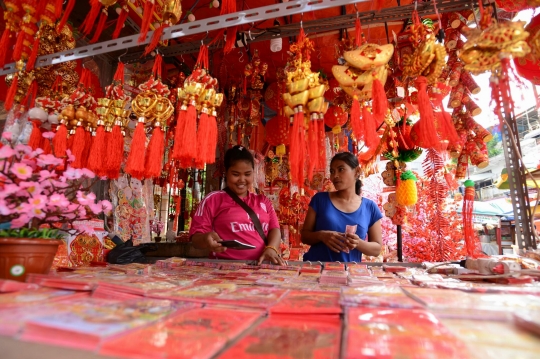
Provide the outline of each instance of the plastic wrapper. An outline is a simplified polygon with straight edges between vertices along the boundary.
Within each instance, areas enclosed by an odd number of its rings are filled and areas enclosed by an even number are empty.
[[[475,320],[453,319],[441,319],[442,322],[455,336],[466,344],[475,359],[496,359],[507,358],[536,359],[540,350],[540,342],[537,336],[522,329],[511,322],[499,322]]]
[[[440,359],[469,358],[468,350],[464,343],[459,340],[432,314],[424,310],[361,308],[354,308],[349,310],[347,317],[348,322],[346,329],[346,348],[343,358],[348,359],[377,358],[400,358],[409,353],[411,358],[436,358]]]
[[[134,178],[128,179],[127,175],[123,175],[117,180],[111,181],[110,196],[114,209],[114,232],[120,236],[125,241],[132,239],[134,245],[151,241],[149,223],[149,219],[152,218],[153,204],[152,185],[151,181],[145,180],[144,183],[139,180]]]
[[[339,315],[342,311],[339,302],[340,295],[337,293],[325,292],[312,292],[306,293],[302,291],[291,291],[276,305],[270,309],[270,315],[296,315],[303,316],[326,315],[332,314]]]

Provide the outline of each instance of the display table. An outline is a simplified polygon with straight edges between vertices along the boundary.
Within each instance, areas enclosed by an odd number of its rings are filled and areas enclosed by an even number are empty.
[[[464,282],[445,276],[453,267],[428,266],[439,273],[428,273],[419,263],[369,263],[355,264],[290,262],[286,268],[270,265],[256,266],[248,262],[171,258],[158,260],[155,264],[110,265],[106,267],[88,267],[42,275],[29,275],[28,281],[39,286],[0,295],[0,344],[2,359],[59,358],[177,358],[285,358],[334,358],[355,359],[368,352],[377,357],[390,354],[394,357],[411,352],[424,352],[438,358],[536,358],[540,350],[540,339],[514,323],[514,314],[524,314],[540,329],[540,286],[537,281],[524,285],[505,285],[476,281]],[[6,288],[6,283],[0,282],[0,288]],[[399,334],[392,328],[400,327]],[[69,288],[79,291],[59,290]]]

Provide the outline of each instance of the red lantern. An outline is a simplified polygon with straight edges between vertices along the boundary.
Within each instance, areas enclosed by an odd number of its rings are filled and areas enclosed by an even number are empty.
[[[264,98],[266,105],[270,108],[275,111],[278,111],[279,95],[279,89],[278,84],[279,83],[275,82],[268,86],[264,94]]]
[[[525,57],[521,58],[515,58],[514,60],[517,72],[521,76],[526,79],[530,81],[535,85],[540,85],[540,60],[539,55],[534,56],[534,51],[533,51]],[[540,31],[540,14],[535,16],[531,21],[524,29],[530,33],[528,39],[529,45],[533,48],[531,41],[537,36],[538,31]]]
[[[330,106],[328,110],[325,115],[324,120],[325,125],[331,128],[338,126],[340,127],[344,126],[347,122],[348,118],[348,114],[341,107],[337,106]]]
[[[271,146],[288,145],[289,143],[289,121],[286,117],[282,116],[277,116],[270,119],[266,124],[266,140]]]
[[[342,91],[338,82],[335,78],[333,78],[328,81],[329,89],[324,94],[325,99],[329,101],[329,102],[333,102],[340,93]]]

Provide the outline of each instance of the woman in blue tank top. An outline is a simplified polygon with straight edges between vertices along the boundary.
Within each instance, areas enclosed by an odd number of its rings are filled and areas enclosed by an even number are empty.
[[[380,220],[382,215],[377,205],[371,200],[361,197],[361,182],[359,178],[360,171],[358,159],[352,154],[348,152],[343,152],[335,155],[330,162],[330,178],[337,192],[321,192],[316,194],[311,201],[301,234],[302,242],[311,246],[309,250],[303,257],[304,261],[320,261],[361,262],[362,253],[371,256],[379,256],[382,245],[382,233]]]

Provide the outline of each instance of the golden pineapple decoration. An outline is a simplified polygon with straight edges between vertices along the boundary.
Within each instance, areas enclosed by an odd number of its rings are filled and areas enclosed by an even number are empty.
[[[408,169],[407,171],[403,172],[400,177],[401,181],[397,187],[396,191],[397,203],[403,206],[414,206],[417,202],[417,190],[416,183],[417,179],[413,173]]]

